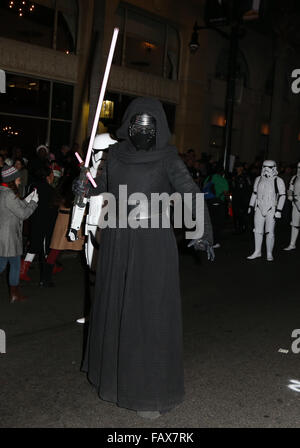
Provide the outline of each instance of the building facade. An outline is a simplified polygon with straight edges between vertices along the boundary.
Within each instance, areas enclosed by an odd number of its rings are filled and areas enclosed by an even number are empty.
[[[0,0],[0,68],[6,72],[6,93],[0,94],[0,144],[8,146],[19,145],[29,151],[46,141],[54,152],[63,144],[83,143],[90,131],[113,29],[117,25],[120,31],[102,114],[100,129],[108,128],[112,132],[119,126],[123,112],[132,98],[143,95],[156,97],[163,102],[172,133],[172,140],[181,153],[193,147],[199,158],[203,151],[216,159],[223,158],[222,138],[225,122],[225,103],[228,71],[229,41],[214,31],[204,29],[199,32],[199,50],[194,54],[189,53],[189,45],[194,22],[204,26],[204,0],[151,0],[130,0],[123,2],[116,0],[41,0],[26,4],[20,12],[21,2]],[[258,155],[288,162],[299,159],[299,99],[290,89],[292,69],[297,68],[297,53],[285,46],[275,47],[271,37],[250,24],[239,42],[232,148],[231,152],[249,163]]]

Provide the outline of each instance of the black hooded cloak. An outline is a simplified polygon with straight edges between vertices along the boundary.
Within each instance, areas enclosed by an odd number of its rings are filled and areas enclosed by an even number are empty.
[[[117,404],[122,407],[140,411],[161,411],[170,409],[181,402],[184,396],[181,301],[179,285],[178,255],[176,242],[172,228],[137,228],[106,228],[102,230],[96,279],[94,303],[91,312],[88,339],[82,370],[87,372],[89,381],[96,386],[100,398]],[[141,192],[150,198],[150,193],[199,192],[199,188],[193,181],[187,169],[179,156],[175,147],[168,145],[170,134],[165,114],[160,101],[150,98],[138,98],[129,105],[117,134],[122,141],[110,147],[106,164],[101,175],[96,180],[98,188],[92,189],[91,194],[98,194],[105,191],[112,193],[118,198],[119,185],[127,185],[128,193]],[[156,118],[157,130],[156,145],[148,151],[136,151],[128,136],[128,128],[131,117],[137,113],[147,112]],[[212,237],[209,217],[206,210],[205,217],[205,237],[212,242]]]

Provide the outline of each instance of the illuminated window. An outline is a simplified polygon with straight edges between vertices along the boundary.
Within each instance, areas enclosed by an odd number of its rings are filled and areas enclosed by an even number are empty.
[[[100,115],[100,118],[109,119],[113,119],[114,111],[114,102],[112,101],[107,100],[103,101],[102,107]]]
[[[32,44],[55,49],[65,52],[66,54],[75,53],[76,49],[78,14],[78,6],[76,0],[59,0],[55,1],[49,0],[40,0],[32,2],[17,0],[0,0],[0,35],[4,37]]]
[[[179,48],[179,37],[176,28],[162,19],[159,20],[149,15],[144,12],[132,7],[121,5],[118,9],[115,16],[115,25],[119,27],[120,31],[114,61],[115,64],[124,65],[129,68],[164,77],[173,80],[178,80]]]
[[[50,146],[51,151],[55,151],[63,143],[69,143],[72,120],[73,102],[73,85],[8,73],[6,73],[6,93],[1,94],[0,111],[0,146],[8,147],[19,146],[25,150],[28,154],[32,153],[39,144],[43,144],[47,142]]]

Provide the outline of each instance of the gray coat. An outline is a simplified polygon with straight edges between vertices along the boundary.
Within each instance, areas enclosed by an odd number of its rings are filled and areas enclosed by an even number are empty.
[[[22,234],[23,220],[27,219],[34,211],[37,206],[36,202],[32,201],[28,204],[27,202],[16,197],[14,192],[9,188],[4,186],[0,186],[0,257],[12,257],[21,255],[23,251],[22,242]]]

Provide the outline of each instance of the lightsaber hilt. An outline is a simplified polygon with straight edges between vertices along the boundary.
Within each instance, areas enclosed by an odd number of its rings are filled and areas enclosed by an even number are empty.
[[[88,170],[86,174],[87,177],[90,181],[94,188],[97,188],[97,185],[92,176],[90,172]],[[75,155],[80,164],[83,164],[83,159],[82,161],[81,157],[78,152],[75,152]]]
[[[78,180],[82,186],[84,188],[87,184],[88,183],[87,174],[88,169],[84,166],[81,166],[80,171],[79,179]],[[74,201],[74,205],[76,205],[81,208],[84,208],[86,204],[84,201],[85,196],[83,195],[85,194],[77,194],[75,197]]]

